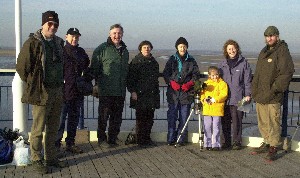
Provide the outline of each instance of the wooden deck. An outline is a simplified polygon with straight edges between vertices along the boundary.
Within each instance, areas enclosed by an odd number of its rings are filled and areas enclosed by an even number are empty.
[[[117,177],[173,177],[184,177],[188,178],[193,177],[219,177],[217,178],[227,177],[300,177],[300,172],[299,168],[300,162],[300,152],[292,152],[286,153],[281,150],[279,159],[269,164],[264,160],[263,155],[249,155],[251,149],[246,147],[244,149],[236,151],[200,151],[198,144],[190,144],[186,146],[177,148],[165,144],[167,143],[160,143],[155,147],[145,148],[141,148],[136,145],[121,145],[115,148],[104,149],[99,147],[96,142],[83,142],[79,139],[78,145],[84,150],[84,153],[76,155],[63,151],[61,160],[68,162],[68,167],[60,169],[58,168],[51,168],[50,173],[42,176],[32,172],[30,166],[4,166],[0,167],[0,177],[10,178],[11,177],[27,177],[31,178],[36,177],[50,177],[54,178],[63,177]]]

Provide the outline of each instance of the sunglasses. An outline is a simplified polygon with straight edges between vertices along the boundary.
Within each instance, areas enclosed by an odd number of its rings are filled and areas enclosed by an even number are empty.
[[[59,24],[55,22],[48,22],[48,25],[49,27],[54,26],[54,28],[58,28],[59,26]]]

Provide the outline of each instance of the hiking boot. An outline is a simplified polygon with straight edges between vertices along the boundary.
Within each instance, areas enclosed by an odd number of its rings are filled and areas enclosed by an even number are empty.
[[[225,143],[221,146],[223,150],[230,150],[232,148],[231,145],[232,144]]]
[[[277,155],[277,149],[278,151],[277,147],[271,146],[270,145],[268,153],[265,158],[268,160],[273,161],[276,159]]]
[[[266,142],[262,142],[260,147],[256,148],[255,147],[251,153],[253,155],[264,153],[267,153],[269,150],[270,145],[265,143]]]
[[[222,150],[218,147],[214,147],[210,150],[213,151],[219,151]]]
[[[212,151],[212,147],[206,147],[205,149],[208,151]]]
[[[40,174],[47,174],[48,172],[47,166],[44,165],[42,160],[38,160],[36,161],[32,161],[32,166],[31,164],[32,170],[32,171],[36,172]]]
[[[232,150],[240,150],[242,147],[241,143],[239,142],[234,142],[232,146]]]
[[[174,142],[170,142],[169,144],[168,142],[168,146],[173,146],[177,143]]]
[[[57,159],[53,159],[55,160],[46,160],[45,162],[46,166],[52,166],[58,168],[63,168],[67,166],[67,163],[59,160]]]
[[[76,154],[80,154],[83,153],[83,150],[79,148],[79,147],[75,145],[70,145],[72,146],[67,146],[66,149],[66,151]]]

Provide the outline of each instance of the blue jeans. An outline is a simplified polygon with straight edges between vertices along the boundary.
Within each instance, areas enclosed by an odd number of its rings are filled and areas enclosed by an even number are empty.
[[[58,131],[56,143],[55,142],[56,147],[60,147],[61,145],[61,140],[62,140],[65,127],[65,123],[67,119],[67,136],[65,140],[67,146],[71,146],[75,144],[75,140],[77,127],[79,120],[79,112],[80,100],[78,99],[73,99],[75,100],[66,101],[63,103],[61,115],[60,120],[60,125]],[[67,118],[68,115],[68,120]]]
[[[79,116],[78,129],[84,129],[84,97],[81,101],[80,99],[79,106]]]
[[[186,122],[190,112],[191,105],[189,104],[182,105],[178,103],[179,104],[169,104],[168,106],[169,108],[167,112],[168,127],[167,142],[170,143],[174,143],[176,142],[178,137]],[[187,126],[181,137],[178,143],[183,143],[187,134],[188,131]],[[176,127],[176,121],[179,120],[178,127]]]

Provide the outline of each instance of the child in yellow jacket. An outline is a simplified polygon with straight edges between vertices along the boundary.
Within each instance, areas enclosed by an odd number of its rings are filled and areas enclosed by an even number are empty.
[[[223,81],[223,79],[219,77],[219,69],[213,65],[208,68],[208,80],[205,82],[207,86],[201,93],[201,101],[203,105],[204,127],[204,147],[208,150],[212,150],[216,151],[220,150],[221,145],[220,140],[220,134],[221,116],[224,116],[224,107],[228,94],[228,88],[227,83]]]

